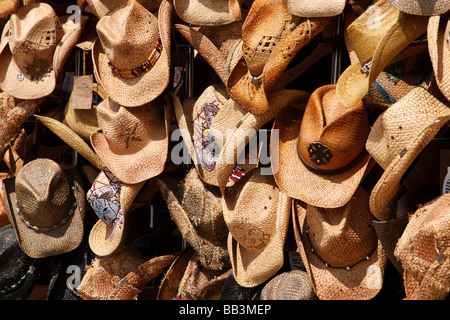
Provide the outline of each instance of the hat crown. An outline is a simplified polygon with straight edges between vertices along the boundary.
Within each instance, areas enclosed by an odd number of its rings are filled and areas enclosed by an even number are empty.
[[[308,231],[308,236],[311,247],[316,255],[325,263],[332,267],[346,268],[366,259],[377,247],[377,237],[372,222],[373,218],[370,213],[369,202],[369,194],[359,186],[353,197],[345,206],[333,209],[328,209],[316,207],[308,205],[306,216],[306,227]]]
[[[300,127],[298,142],[298,153],[302,161],[312,168],[323,171],[343,170],[352,164],[362,153],[365,149],[365,145],[369,132],[369,123],[367,111],[361,102],[350,108],[344,107],[339,101],[336,95],[336,85],[328,85],[318,88],[311,96],[305,110]]]
[[[99,39],[107,56],[110,61],[118,70],[129,71],[139,66],[143,63],[148,60],[157,42],[159,31],[158,19],[150,12],[137,2],[133,0],[128,2],[127,6],[122,6],[111,12],[100,19],[96,27]]]
[[[53,228],[62,222],[68,215],[74,203],[73,194],[66,175],[57,163],[49,159],[43,159],[39,158],[26,164],[19,172],[16,177],[15,185],[17,201],[17,205],[21,218],[30,225],[39,228]]]
[[[45,3],[35,3],[20,8],[15,14],[11,15],[10,24],[9,46],[15,62],[24,73],[34,75],[40,75],[49,71],[52,67],[53,56],[57,46],[64,33],[59,19],[52,7]]]

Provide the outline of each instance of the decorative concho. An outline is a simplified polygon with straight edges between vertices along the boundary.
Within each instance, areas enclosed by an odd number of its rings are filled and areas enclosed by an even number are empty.
[[[333,156],[330,149],[326,146],[318,142],[316,143],[311,143],[308,148],[308,152],[311,160],[316,164],[319,165],[323,165],[328,164],[328,163],[332,157]]]

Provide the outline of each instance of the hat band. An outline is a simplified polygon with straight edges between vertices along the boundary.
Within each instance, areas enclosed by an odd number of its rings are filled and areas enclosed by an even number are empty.
[[[16,208],[16,212],[27,227],[35,231],[42,232],[47,232],[51,230],[55,230],[67,223],[74,213],[77,206],[76,196],[74,192],[75,201],[72,205],[72,207],[67,216],[63,218],[60,222],[50,227],[40,227],[33,225],[26,220],[19,208],[18,204],[17,199],[15,200]],[[72,187],[72,188],[75,193],[75,187]]]
[[[358,156],[349,163],[342,167],[335,169],[320,169],[309,164],[303,157],[300,151],[298,142],[299,136],[297,139],[297,153],[299,158],[306,167],[311,171],[315,173],[327,175],[338,174],[346,171],[350,168],[354,166],[363,156],[365,154],[363,149]],[[324,146],[325,147],[329,149],[328,147]]]
[[[112,73],[116,76],[120,78],[127,78],[125,79],[135,78],[140,76],[144,73],[149,71],[155,64],[158,60],[161,54],[162,48],[162,44],[160,35],[158,34],[157,40],[155,46],[150,55],[149,59],[143,63],[139,66],[131,70],[127,70],[123,71],[118,69],[110,62],[108,62],[109,67],[110,66]]]

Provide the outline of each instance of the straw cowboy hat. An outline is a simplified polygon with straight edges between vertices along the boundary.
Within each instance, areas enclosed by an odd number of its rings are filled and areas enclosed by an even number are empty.
[[[176,224],[183,237],[195,251],[201,264],[205,267],[212,270],[220,270],[230,265],[228,253],[226,245],[228,232],[223,216],[221,197],[220,191],[217,187],[206,184],[199,178],[197,170],[193,167],[185,178],[182,184],[177,180],[168,175],[157,179],[161,192],[163,198],[167,204],[172,219]]]
[[[375,3],[372,10],[367,10],[349,25],[347,29],[348,36],[348,40],[358,59],[358,61],[351,64],[340,76],[337,83],[337,95],[342,104],[347,107],[352,107],[362,99],[367,93],[375,80],[384,68],[388,66],[393,61],[396,56],[416,39],[427,31],[428,17],[408,15],[401,12],[390,4],[387,0],[380,0]]]
[[[445,98],[450,99],[450,73],[449,69],[450,61],[450,55],[449,51],[450,45],[448,41],[449,32],[448,25],[449,14],[443,14],[441,18],[440,14],[429,18],[428,29],[427,33],[429,54],[432,64],[434,72],[434,77],[438,87]]]
[[[450,10],[450,2],[447,0],[388,0],[391,4],[399,10],[408,14],[415,15],[434,16],[443,14]]]
[[[404,270],[403,275],[406,297],[409,300],[445,300],[448,296],[450,292],[450,281],[449,277],[450,267],[450,247],[449,238],[450,222],[448,213],[450,209],[450,193],[438,197],[427,203],[416,211],[410,217],[405,229],[397,243],[394,253],[399,260]]]
[[[281,0],[256,0],[252,5],[242,27],[242,56],[229,75],[227,82],[227,90],[231,98],[248,111],[257,114],[266,113],[270,108],[268,97],[276,82],[300,49],[306,45],[329,24],[332,18],[303,18],[293,15],[287,11]]]
[[[5,18],[12,14],[20,7],[21,1],[19,0],[0,0],[0,19],[3,18]]]
[[[241,5],[244,0],[174,0],[173,3],[176,13],[183,21],[196,26],[219,26],[229,24],[235,21],[238,21],[242,19]]]
[[[135,250],[126,245],[116,252],[105,257],[96,257],[88,268],[77,290],[84,300],[138,300],[140,294],[147,283],[165,270],[177,256],[173,255],[166,255],[148,259]]]
[[[309,99],[304,112],[300,109],[290,108],[278,114],[272,128],[279,131],[279,139],[271,137],[271,157],[272,163],[278,163],[279,167],[274,176],[280,189],[293,198],[298,199],[315,206],[326,208],[334,208],[343,206],[349,201],[362,179],[369,164],[370,157],[364,148],[369,131],[368,113],[361,102],[351,108],[346,108],[336,99],[336,85],[326,85],[315,90]]]
[[[120,105],[110,98],[99,104],[97,108],[97,115],[99,127],[103,130],[92,134],[90,140],[94,150],[113,174],[123,182],[129,184],[135,184],[149,179],[160,174],[164,169],[168,153],[170,118],[172,114],[172,103],[164,96],[156,99],[149,103],[138,107],[128,108]]]
[[[145,182],[141,182],[136,184],[126,184],[119,180],[108,168],[104,168],[95,179],[91,187],[86,194],[86,198],[89,204],[99,218],[92,228],[89,235],[89,244],[93,252],[100,256],[105,256],[110,254],[117,250],[120,246],[124,237],[128,213],[134,200],[143,186]]]
[[[450,119],[450,108],[439,101],[435,97],[422,87],[417,87],[396,103],[391,106],[379,116],[373,125],[366,142],[366,148],[373,158],[381,167],[384,171],[372,190],[370,198],[370,206],[372,214],[378,219],[383,221],[388,220],[394,215],[397,196],[401,188],[402,178],[415,159],[445,125]]]
[[[283,3],[288,11],[294,15],[305,17],[330,17],[339,15],[343,12],[347,1],[345,0],[323,1],[316,1],[312,2],[307,0],[282,0]]]
[[[100,0],[85,0],[89,5],[86,9],[86,11],[90,11],[99,18],[101,18],[110,12],[118,8],[127,4],[128,0],[110,0],[106,1]],[[135,0],[138,2],[151,12],[157,11],[162,0],[153,1],[155,0]]]
[[[302,270],[293,270],[284,272],[274,277],[267,282],[262,289],[257,300],[316,300],[316,297],[308,273]]]
[[[311,205],[307,205],[298,200],[294,200],[292,214],[295,237],[302,260],[310,277],[315,293],[320,300],[366,300],[373,298],[383,286],[384,271],[387,259],[383,249],[377,238],[372,222],[373,218],[370,212],[369,203],[369,194],[360,186],[350,201],[342,207],[333,209],[319,208]]]
[[[58,17],[53,9],[49,4],[37,2],[19,8],[11,17],[0,46],[0,89],[19,99],[37,99],[50,95],[55,88],[56,80],[72,50],[79,38],[89,17],[81,15],[79,25],[68,16]]]
[[[259,167],[249,172],[237,183],[228,189],[222,200],[223,213],[225,221],[229,231],[228,240],[228,250],[235,280],[243,287],[254,287],[268,280],[280,270],[284,263],[284,248],[291,211],[292,199],[279,190],[272,175],[262,174]]]
[[[84,232],[84,217],[86,209],[85,193],[81,184],[81,179],[74,169],[63,171],[57,162],[49,159],[39,158],[26,163],[15,177],[3,181],[3,197],[7,211],[8,217],[15,230],[20,247],[29,256],[33,258],[43,258],[68,252],[74,250],[81,243]]]
[[[93,46],[92,55],[95,78],[103,87],[110,98],[121,105],[128,107],[136,107],[150,102],[160,95],[166,88],[169,82],[170,74],[171,21],[172,9],[171,3],[166,0],[162,1],[157,17],[150,12],[137,2],[132,0],[125,6],[120,7],[101,18],[96,26],[98,37]]]

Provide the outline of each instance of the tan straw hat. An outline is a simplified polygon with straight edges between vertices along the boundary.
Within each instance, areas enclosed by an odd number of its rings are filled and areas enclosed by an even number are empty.
[[[68,16],[58,17],[52,7],[45,3],[37,2],[20,8],[10,17],[9,26],[0,45],[0,89],[19,99],[36,99],[50,95],[55,88],[56,80],[68,57],[77,42],[88,19],[86,16],[81,15],[79,25]]]
[[[103,87],[110,98],[123,106],[132,107],[143,105],[150,102],[160,95],[166,88],[169,82],[170,74],[170,57],[172,4],[167,0],[162,1],[157,17],[146,9],[135,0],[131,0],[124,6],[120,7],[101,18],[96,26],[98,37],[94,44],[92,51],[95,78]]]
[[[327,17],[336,16],[342,13],[346,4],[347,0],[331,0],[333,1],[325,0],[314,1],[304,0],[282,0],[283,4],[285,5],[287,10],[294,15],[305,17]]]
[[[309,276],[306,271],[293,269],[295,270],[284,272],[274,277],[267,282],[262,289],[259,296],[259,300],[315,300],[316,298]]]
[[[126,218],[129,211],[134,200],[143,186],[144,182],[133,184],[126,184],[117,179],[108,168],[104,168],[98,175],[85,196],[89,204],[100,219],[92,228],[89,235],[89,244],[93,252],[100,256],[105,256],[111,254],[121,245],[126,225]]]
[[[343,207],[331,209],[320,208],[305,204],[298,200],[294,200],[292,216],[295,236],[300,254],[303,262],[309,275],[317,297],[322,300],[367,300],[373,298],[382,288],[384,276],[384,271],[387,259],[383,249],[377,238],[372,222],[373,218],[369,209],[369,194],[360,186],[350,201]]]
[[[327,85],[318,88],[312,94],[304,111],[294,108],[290,108],[278,114],[272,129],[279,130],[279,139],[271,138],[271,155],[272,163],[278,163],[279,167],[274,176],[280,189],[293,198],[298,199],[315,206],[326,208],[334,208],[343,206],[349,201],[362,179],[369,163],[370,157],[364,148],[369,131],[369,125],[367,111],[361,102],[351,108],[345,108],[337,99],[335,85]]]
[[[0,0],[0,19],[3,18],[5,18],[12,14],[20,7],[21,3],[21,1],[19,0]]]
[[[235,21],[238,21],[242,19],[241,5],[244,0],[174,0],[173,3],[177,15],[184,21],[195,26],[219,26],[229,24]]]
[[[231,98],[241,105],[244,109],[256,114],[265,113],[271,107],[268,101],[268,97],[277,81],[300,49],[306,45],[329,24],[332,18],[304,18],[293,15],[287,11],[281,0],[256,0],[252,5],[242,27],[242,56],[229,75],[227,82],[227,90]]]
[[[379,220],[389,220],[395,213],[395,203],[401,187],[401,179],[416,158],[450,119],[450,108],[439,101],[425,89],[421,87],[417,87],[381,114],[375,122],[368,137],[366,145],[367,150],[384,171],[382,175],[372,190],[370,198],[370,206],[372,214]]]
[[[408,300],[445,300],[450,293],[450,280],[449,276],[450,268],[450,239],[449,235],[450,225],[450,193],[438,197],[424,205],[411,215],[404,231],[397,243],[394,253],[401,263],[404,270],[403,275],[406,297]]]
[[[347,29],[348,36],[348,40],[358,59],[358,61],[350,65],[340,76],[337,83],[337,95],[342,104],[347,107],[352,107],[362,99],[367,93],[375,80],[384,68],[388,66],[393,61],[396,56],[416,39],[427,31],[428,17],[408,15],[401,12],[390,4],[387,0],[379,0],[372,7],[372,9],[368,9],[349,25]]]
[[[138,107],[128,108],[120,105],[110,98],[99,104],[97,111],[98,123],[102,131],[93,133],[90,140],[95,151],[114,175],[124,183],[131,184],[142,182],[160,174],[164,169],[168,153],[170,118],[172,114],[172,106],[170,100],[159,98],[147,104]]]
[[[101,18],[110,12],[118,8],[127,4],[129,0],[84,0],[88,3],[89,7],[86,7],[86,11],[92,11],[93,14],[99,18]],[[158,10],[161,0],[135,0],[138,2],[151,12]]]
[[[279,190],[272,175],[262,174],[259,167],[245,175],[238,183],[227,189],[222,201],[224,219],[229,231],[228,240],[228,249],[234,277],[239,284],[244,287],[254,287],[268,280],[280,270],[284,262],[284,249],[292,203],[292,199]]]
[[[429,54],[433,68],[437,86],[445,97],[450,101],[450,43],[448,42],[450,29],[448,29],[449,21],[449,15],[445,13],[442,17],[438,15],[429,18],[427,37],[428,37],[428,44]]]
[[[84,219],[86,208],[85,194],[81,184],[81,179],[73,169],[63,171],[59,164],[50,159],[38,158],[26,163],[15,177],[3,180],[3,197],[8,217],[15,230],[21,248],[29,256],[33,258],[42,258],[57,255],[71,251],[78,247],[82,240],[84,232]]]
[[[433,16],[440,15],[445,13],[450,10],[450,1],[446,0],[388,0],[391,4],[399,10],[408,14],[414,15]]]

